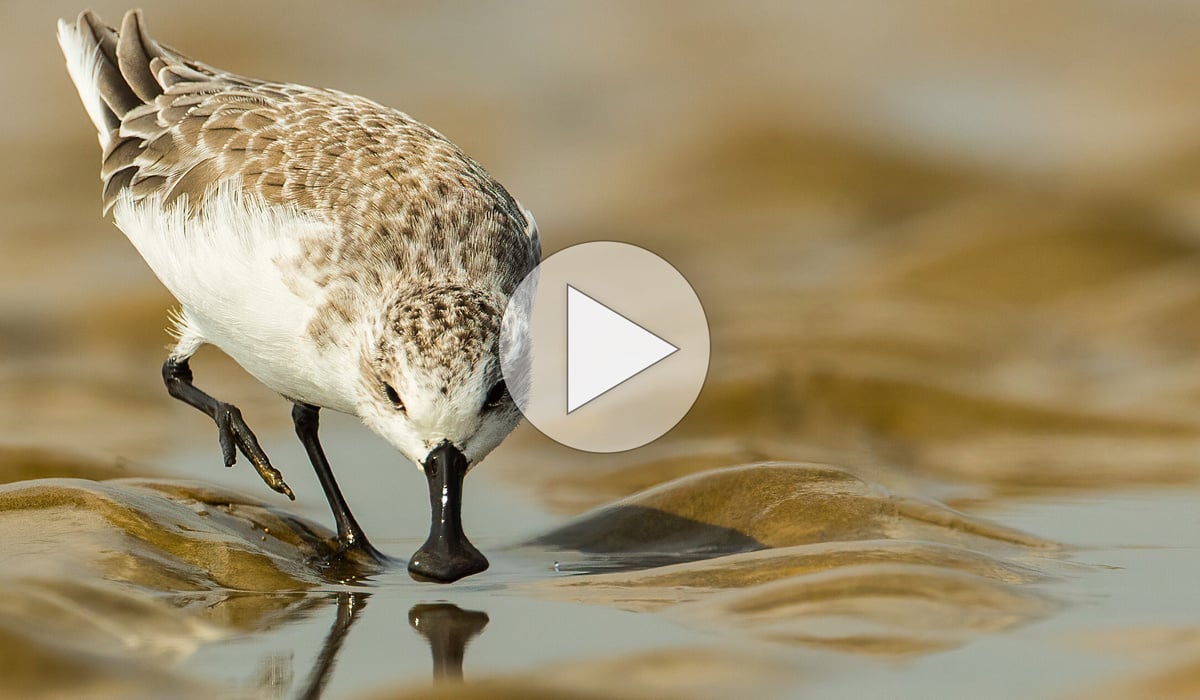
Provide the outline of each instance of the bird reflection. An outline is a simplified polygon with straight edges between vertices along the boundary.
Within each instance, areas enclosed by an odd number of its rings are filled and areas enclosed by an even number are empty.
[[[315,700],[320,697],[333,669],[338,654],[350,629],[365,606],[370,594],[362,592],[338,592],[337,597],[337,612],[335,620],[322,645],[321,651],[307,679],[305,686],[296,697],[302,700]]]
[[[488,625],[489,617],[484,611],[464,610],[450,603],[422,603],[412,607],[408,614],[410,626],[428,642],[432,656],[434,681],[461,680],[463,676],[463,663],[466,646]],[[356,591],[352,592],[340,592],[336,595],[337,607],[336,617],[323,642],[320,653],[301,690],[296,696],[299,700],[315,700],[321,697],[349,631],[365,607],[370,593]]]
[[[483,611],[464,610],[450,603],[417,604],[409,610],[409,620],[411,627],[424,637],[429,644],[433,660],[433,676],[435,681],[461,680],[463,676],[463,661],[466,647],[473,638],[480,634],[489,622],[489,616]]]

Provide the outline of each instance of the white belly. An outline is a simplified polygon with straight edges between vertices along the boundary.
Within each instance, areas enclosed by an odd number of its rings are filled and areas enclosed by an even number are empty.
[[[207,206],[198,216],[188,217],[182,205],[165,210],[152,199],[136,205],[123,197],[114,208],[116,222],[165,286],[182,304],[188,333],[223,350],[263,384],[289,398],[352,414],[355,405],[357,361],[337,346],[320,349],[306,331],[322,293],[310,280],[291,277],[285,280],[279,262],[297,258],[301,237],[331,235],[324,223],[304,218],[288,208],[253,206],[235,190],[225,186],[207,198]]]

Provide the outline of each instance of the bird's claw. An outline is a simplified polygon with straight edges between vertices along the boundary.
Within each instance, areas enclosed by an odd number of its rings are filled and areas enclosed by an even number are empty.
[[[219,406],[215,420],[218,430],[218,435],[224,461],[227,467],[231,467],[235,464],[237,451],[241,451],[252,464],[264,482],[273,490],[295,500],[294,494],[283,478],[282,473],[271,465],[269,459],[261,447],[255,435],[245,422],[239,408],[230,404],[223,403]]]

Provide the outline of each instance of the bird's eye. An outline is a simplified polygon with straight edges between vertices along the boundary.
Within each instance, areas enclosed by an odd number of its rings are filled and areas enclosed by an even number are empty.
[[[484,409],[493,409],[499,407],[504,401],[508,395],[506,383],[503,380],[496,383],[490,390],[485,400]]]
[[[385,395],[395,408],[402,411],[404,410],[404,405],[397,391],[389,384],[385,383],[383,386]]]

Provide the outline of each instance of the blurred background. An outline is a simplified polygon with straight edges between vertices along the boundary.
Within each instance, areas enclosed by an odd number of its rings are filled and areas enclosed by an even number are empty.
[[[645,246],[672,261],[696,286],[713,326],[710,379],[695,409],[670,435],[643,450],[615,456],[578,455],[523,427],[485,466],[504,496],[493,505],[499,521],[513,502],[527,503],[529,531],[691,473],[767,461],[832,464],[880,490],[943,503],[1090,553],[1052,557],[1078,566],[1067,573],[1012,552],[1001,557],[1063,582],[1037,614],[996,604],[1012,620],[1057,619],[956,653],[958,667],[1002,682],[1011,661],[1047,664],[1028,683],[1037,692],[1084,692],[1121,655],[1136,692],[1195,692],[1182,673],[1200,660],[1200,602],[1167,582],[1196,579],[1200,455],[1200,4],[1175,0],[952,2],[382,2],[142,2],[152,36],[201,61],[249,76],[330,87],[367,96],[429,123],[475,157],[537,216],[547,254],[586,239],[617,239]],[[0,4],[5,35],[0,85],[8,100],[0,126],[0,481],[52,476],[188,475],[267,495],[246,473],[220,470],[210,425],[165,395],[158,372],[169,338],[163,330],[172,301],[118,230],[100,217],[98,147],[54,41],[54,22],[84,8],[56,1]],[[286,405],[210,348],[195,361],[198,384],[242,408],[260,435],[296,460]],[[843,689],[895,688],[893,673],[910,674],[916,688],[961,688],[938,660],[866,672],[812,674]],[[399,529],[374,477],[344,484],[361,518],[390,533]],[[367,433],[348,420],[334,426],[345,461],[389,459]],[[425,499],[410,470],[381,464],[372,473],[419,506]],[[925,621],[899,621],[871,607],[872,621],[891,620],[893,639],[922,634]],[[730,613],[713,625],[780,641]],[[311,487],[296,506],[309,517],[325,519],[322,502]],[[954,626],[955,643],[1011,626]],[[91,7],[116,25],[126,6],[105,1]],[[606,673],[591,667],[560,682],[578,688]],[[979,612],[980,597],[946,614],[957,622]],[[857,529],[853,512],[814,515]],[[870,536],[912,543],[926,540],[892,530]],[[1047,611],[1100,600],[1085,614]],[[1092,566],[1126,568],[1125,577],[1087,572]],[[1162,547],[1176,558],[1129,553]],[[1071,640],[1098,638],[1086,655]],[[657,689],[688,690],[656,675]]]

